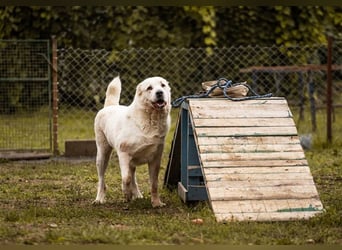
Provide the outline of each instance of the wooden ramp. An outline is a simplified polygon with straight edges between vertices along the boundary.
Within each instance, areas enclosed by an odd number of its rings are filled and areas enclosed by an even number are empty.
[[[178,124],[175,137],[181,140],[192,135],[195,147],[191,150],[191,140],[187,141],[188,150],[184,150],[183,144],[179,155],[173,155],[180,143],[174,140],[171,153],[165,183],[176,181],[168,176],[178,176],[176,163],[183,163],[181,168],[186,168],[187,178],[182,177],[178,185],[179,192],[183,200],[190,187],[188,183],[190,170],[196,169],[197,161],[200,168],[208,200],[218,221],[244,220],[261,221],[271,221],[304,219],[309,218],[323,211],[323,207],[318,195],[311,173],[298,137],[294,121],[286,100],[282,98],[273,98],[250,100],[235,102],[224,99],[189,99],[184,106],[188,113],[188,127],[184,133]],[[184,153],[192,156],[184,160]],[[196,186],[192,185],[191,188],[196,190]]]

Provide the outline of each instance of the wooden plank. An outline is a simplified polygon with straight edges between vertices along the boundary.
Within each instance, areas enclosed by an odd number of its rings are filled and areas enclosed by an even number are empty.
[[[223,137],[219,136],[207,137],[200,137],[196,138],[199,146],[206,145],[241,145],[249,145],[249,144],[253,145],[274,144],[274,145],[285,144],[296,144],[300,145],[299,139],[300,138],[296,135],[292,136],[259,136],[255,137],[255,136],[233,137]]]
[[[247,187],[225,188],[212,188],[208,189],[208,194],[211,200],[211,201],[220,200],[228,201],[237,200],[255,200],[259,199],[266,200],[291,199],[299,199],[318,198],[317,191],[315,185],[303,185],[299,187],[297,186],[280,186],[276,188],[272,187]]]
[[[286,204],[289,199],[284,199],[282,200],[263,200],[263,202],[265,206],[267,212],[279,212],[276,210],[283,209],[289,205],[286,205]],[[303,199],[293,199],[299,201]],[[299,203],[298,206],[300,206]],[[255,202],[254,200],[253,202]]]
[[[227,220],[285,220],[308,218],[320,212],[323,207],[319,199],[312,175],[299,140],[296,127],[290,110],[284,98],[266,98],[262,100],[251,100],[240,102],[234,102],[224,99],[214,98],[216,99],[189,99],[189,114],[199,155],[205,185],[210,203],[218,221]]]
[[[261,104],[272,105],[283,104],[287,104],[287,102],[285,98],[279,97],[274,97],[270,98],[254,99],[239,101],[241,102],[231,101],[225,98],[204,98],[192,99],[188,99],[190,105],[199,105],[208,106],[208,105],[212,106],[223,105],[227,106],[242,105],[250,105]]]
[[[305,166],[295,167],[297,166],[279,167],[273,167],[275,166],[267,167],[263,167],[258,167],[228,167],[208,168],[204,168],[204,170],[206,175],[213,174],[219,175],[220,174],[226,175],[229,174],[255,174],[274,173],[310,173],[310,171],[309,167]]]
[[[288,111],[290,110],[286,101],[283,101],[280,103],[262,100],[252,100],[241,102],[234,102],[222,100],[220,101],[205,102],[201,101],[190,100],[190,109],[193,117],[196,117],[199,112],[203,111],[206,113],[224,113],[224,112],[237,110],[238,111],[253,111],[257,113],[260,111],[266,112],[279,111],[285,110]]]
[[[231,152],[229,153],[235,152],[239,152],[243,153],[252,152],[256,153],[261,152],[288,152],[301,151],[302,149],[301,145],[299,144],[258,144],[240,145],[220,144],[217,144],[213,145],[200,145],[198,146],[199,150],[199,153],[216,153]]]
[[[217,213],[221,214],[228,213],[254,213],[277,212],[285,211],[289,210],[294,212],[302,210],[303,211],[307,210],[318,211],[323,209],[322,204],[319,199],[285,199],[283,200],[254,200],[232,201],[213,201],[211,205],[213,210]]]
[[[241,102],[237,103],[235,102],[230,105],[225,105],[224,103],[205,105],[201,105],[191,104],[190,107],[194,118],[200,111],[205,111],[211,113],[223,113],[232,111],[236,110],[237,111],[244,112],[253,111],[260,114],[264,112],[284,111],[290,111],[289,107],[286,103],[282,104],[275,105],[269,104],[259,104],[247,105]],[[246,118],[252,118],[247,116],[246,116]],[[201,117],[204,118],[206,117]]]
[[[193,124],[194,122],[195,127],[256,127],[261,126],[265,127],[268,126],[275,127],[279,126],[282,127],[291,126],[295,126],[295,124],[292,118],[285,118],[281,117],[279,118],[216,118],[212,119],[204,118],[197,118],[193,119]]]
[[[272,213],[268,212],[264,213],[233,213],[223,214],[215,213],[216,220],[219,222],[238,221],[289,221],[296,220],[309,219],[314,216],[321,213],[321,211],[314,211],[312,212],[290,212],[276,213],[278,212]]]
[[[307,179],[277,179],[271,180],[257,179],[255,180],[253,179],[241,181],[229,180],[220,180],[206,181],[206,184],[205,184],[207,188],[224,188],[245,187],[273,187],[275,188],[279,186],[293,186],[310,185],[314,185],[314,183],[313,178],[309,178]]]
[[[252,129],[248,127],[218,127],[214,129],[212,128],[202,127],[196,128],[195,132],[198,137],[209,137],[216,136],[214,137],[220,136],[224,137],[231,136],[238,136],[242,137],[247,136],[292,136],[297,135],[297,130],[295,126],[291,126],[293,127],[253,127]]]
[[[293,211],[296,210],[298,210],[298,207],[307,208],[309,203],[309,209],[310,207],[316,210],[320,210],[323,211],[323,205],[319,198],[317,198],[312,200],[308,199],[303,199],[297,200],[289,199],[287,200],[289,208]],[[278,211],[284,212],[287,210],[284,208],[279,208]],[[264,203],[267,204],[267,203],[268,202]]]
[[[213,107],[212,109],[199,107],[195,108],[196,107],[191,107],[192,118],[196,119],[197,118],[205,118],[209,119],[224,118],[289,118],[293,118],[292,114],[289,109],[284,109],[283,107],[278,109],[273,108],[264,109],[264,108],[259,110],[251,108],[249,109],[217,109]]]
[[[283,160],[277,160],[279,159],[273,160],[268,159],[266,160],[243,160],[237,161],[233,159],[234,160],[229,160],[207,161],[203,161],[202,164],[204,168],[215,167],[247,167],[268,166],[304,166],[308,165],[307,160],[305,159],[297,159],[291,160],[287,159]]]
[[[204,153],[200,154],[200,159],[201,157],[202,162],[213,161],[227,161],[232,160],[236,161],[243,160],[286,160],[305,159],[305,155],[303,151],[298,151],[300,152],[271,152],[261,153],[263,152],[255,153],[237,153]]]
[[[218,174],[220,175],[212,174],[206,174],[206,169],[203,170],[205,176],[205,180],[206,182],[213,181],[247,181],[262,180],[266,181],[271,180],[280,180],[284,179],[295,180],[312,180],[313,177],[310,174],[306,173],[296,172],[298,173],[274,173],[252,174],[254,175],[241,173],[242,174]]]

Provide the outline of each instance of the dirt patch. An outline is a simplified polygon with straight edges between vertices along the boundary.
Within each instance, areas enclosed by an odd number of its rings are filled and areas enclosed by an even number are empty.
[[[53,155],[52,154],[48,152],[34,151],[0,151],[0,161],[9,160],[7,161],[22,160],[34,160],[47,159],[51,157]]]

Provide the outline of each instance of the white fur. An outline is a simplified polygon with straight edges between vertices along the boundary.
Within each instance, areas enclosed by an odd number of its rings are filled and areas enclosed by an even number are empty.
[[[99,177],[97,195],[95,201],[96,204],[105,202],[105,185],[104,176],[112,150],[115,149],[118,155],[122,179],[122,189],[125,196],[128,201],[136,198],[142,198],[142,194],[139,190],[136,180],[135,174],[136,166],[147,163],[149,171],[149,176],[151,188],[151,200],[153,208],[166,205],[160,199],[158,193],[158,177],[165,138],[170,126],[170,121],[171,99],[170,88],[167,81],[160,77],[151,77],[138,84],[133,102],[128,106],[119,105],[121,86],[120,78],[116,76],[108,86],[106,94],[105,107],[99,111],[95,118],[95,134],[97,149],[96,165]]]

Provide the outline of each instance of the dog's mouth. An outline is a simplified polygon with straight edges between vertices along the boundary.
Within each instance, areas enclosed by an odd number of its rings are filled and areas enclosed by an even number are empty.
[[[163,100],[157,100],[156,102],[152,102],[153,107],[156,109],[163,109],[166,105],[167,103]]]

